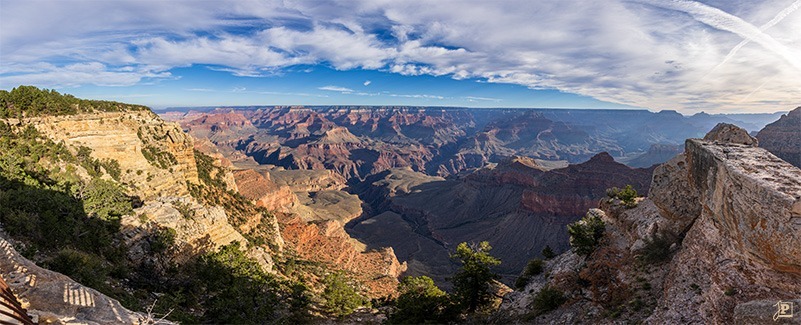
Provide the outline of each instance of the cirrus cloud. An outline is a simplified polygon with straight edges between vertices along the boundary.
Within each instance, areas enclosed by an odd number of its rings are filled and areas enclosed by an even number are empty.
[[[797,104],[801,88],[801,18],[800,0],[773,0],[753,2],[698,2],[685,0],[531,1],[462,1],[457,5],[450,1],[351,1],[331,3],[312,1],[137,2],[55,1],[4,1],[0,17],[0,86],[7,87],[25,82],[44,86],[109,85],[129,85],[173,77],[172,68],[204,64],[237,76],[259,77],[280,75],[282,69],[297,65],[327,65],[337,70],[368,69],[410,76],[428,75],[522,85],[534,89],[554,89],[616,103],[656,109],[703,110],[773,111]],[[357,94],[351,89],[327,85],[319,90]]]

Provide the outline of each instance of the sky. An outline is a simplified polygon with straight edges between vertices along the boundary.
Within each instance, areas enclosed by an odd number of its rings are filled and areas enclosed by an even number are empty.
[[[420,1],[415,0],[281,1],[166,1],[0,0],[0,89],[7,90],[22,84],[54,89],[85,98],[117,100],[159,108],[177,106],[292,105],[402,105],[495,107],[646,108],[655,111],[666,109],[687,113],[766,112],[785,111],[801,105],[801,6],[801,0],[730,1],[646,0],[576,1],[572,0]]]

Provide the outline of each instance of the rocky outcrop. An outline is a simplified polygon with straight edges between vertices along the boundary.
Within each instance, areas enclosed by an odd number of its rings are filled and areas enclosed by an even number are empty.
[[[685,144],[685,153],[658,167],[655,171],[648,198],[639,201],[637,207],[627,209],[614,200],[602,200],[602,218],[607,223],[602,243],[584,262],[566,263],[569,252],[548,264],[546,277],[536,279],[524,292],[511,295],[505,304],[511,316],[531,312],[527,303],[546,283],[566,291],[569,302],[559,309],[536,318],[537,322],[566,321],[609,322],[600,316],[616,309],[623,321],[653,323],[760,323],[774,314],[776,301],[794,299],[801,294],[801,171],[754,144],[744,131],[723,125],[703,139],[688,139]],[[633,257],[658,249],[647,244],[661,239],[670,247],[665,260],[649,261],[647,265]],[[563,281],[576,276],[590,284],[588,291],[580,288],[575,280]],[[646,293],[632,300],[633,288],[643,287],[648,282]],[[620,303],[650,306],[642,313],[642,307],[621,309]],[[618,292],[621,300],[611,306],[607,301]]]
[[[298,199],[289,186],[279,186],[270,179],[269,173],[261,174],[253,170],[248,169],[235,171],[233,175],[240,194],[254,201],[257,206],[261,206],[273,211],[285,211],[288,207],[298,203]]]
[[[234,227],[228,221],[228,217],[222,207],[207,207],[200,204],[191,199],[180,197],[163,197],[146,202],[144,206],[136,209],[133,215],[123,217],[121,221],[121,232],[125,239],[126,245],[130,247],[129,257],[136,262],[150,257],[146,248],[150,225],[169,228],[176,231],[176,262],[185,261],[199,253],[214,251],[220,247],[237,241],[244,250],[247,246],[248,240]],[[269,253],[258,247],[249,249],[249,254],[257,260],[265,271],[272,272],[273,264],[272,258]],[[276,236],[275,244],[283,247],[283,241],[280,236]]]
[[[112,159],[118,161],[121,171],[120,182],[132,186],[143,199],[172,195],[183,196],[189,194],[185,182],[198,183],[198,175],[194,156],[192,138],[185,134],[177,124],[165,122],[150,111],[97,113],[65,116],[50,116],[26,119],[24,123],[33,125],[41,132],[57,142],[62,141],[74,147],[85,146],[92,149],[91,156],[98,159]]]
[[[406,263],[399,263],[392,248],[377,248],[369,249],[359,242],[351,238],[343,229],[343,224],[336,220],[330,220],[314,223],[309,223],[296,216],[287,215],[281,218],[283,239],[290,243],[302,258],[322,263],[333,269],[339,269],[348,271],[355,275],[356,279],[367,286],[368,295],[372,298],[383,297],[396,292],[399,277],[406,269]]]
[[[148,316],[140,313],[133,312],[125,308],[117,301],[91,288],[81,285],[62,274],[41,268],[18,253],[8,241],[0,235],[0,274],[21,302],[23,307],[42,324],[49,323],[116,324],[144,324]]]
[[[799,107],[782,116],[779,120],[765,126],[756,136],[759,140],[760,146],[766,149],[778,157],[801,169],[801,107]]]
[[[741,144],[751,146],[758,146],[758,140],[749,135],[747,131],[733,124],[719,123],[708,133],[704,136],[703,140],[717,142]]]
[[[796,297],[801,293],[801,201],[801,171],[762,149],[734,143],[723,143],[689,139],[686,144],[689,185],[700,193],[698,203],[701,213],[688,232],[665,280],[665,295],[651,319],[657,322],[673,322],[685,320],[707,322],[730,322],[735,307],[753,300],[766,299],[786,299]],[[701,299],[687,299],[695,294],[683,284],[690,280],[702,289]]]
[[[294,170],[274,169],[269,171],[271,180],[280,186],[288,186],[294,192],[314,192],[328,190],[340,190],[346,186],[346,180],[339,174],[331,170]]]

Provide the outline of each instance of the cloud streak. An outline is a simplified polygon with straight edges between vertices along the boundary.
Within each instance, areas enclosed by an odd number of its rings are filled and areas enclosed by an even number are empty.
[[[721,0],[712,4],[683,0],[542,1],[535,4],[524,0],[468,2],[457,7],[451,2],[360,0],[331,3],[312,1],[238,1],[104,2],[77,0],[4,2],[0,17],[0,87],[33,84],[49,87],[72,87],[84,85],[126,86],[177,78],[175,68],[202,65],[240,77],[277,77],[295,66],[322,65],[337,70],[376,70],[407,76],[426,75],[520,85],[533,89],[553,89],[616,103],[658,109],[677,109],[685,111],[775,110],[798,104],[801,86],[801,0],[769,0],[750,3]],[[374,94],[328,84],[317,90],[365,96]],[[463,96],[454,98],[490,102],[489,97]],[[447,96],[430,95],[421,98],[441,100]]]
[[[330,91],[347,93],[351,93],[355,91],[354,90],[349,88],[330,85],[328,86],[318,87],[319,90]]]

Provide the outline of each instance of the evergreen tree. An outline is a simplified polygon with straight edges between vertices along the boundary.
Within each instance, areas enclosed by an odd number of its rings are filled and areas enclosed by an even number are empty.
[[[476,245],[469,245],[465,242],[458,245],[455,253],[451,257],[459,260],[462,265],[454,277],[453,282],[456,296],[459,302],[467,311],[471,313],[489,304],[492,298],[491,285],[492,281],[500,277],[496,273],[492,272],[490,268],[500,264],[500,260],[490,255],[489,252],[492,248],[487,241],[483,241]]]
[[[395,303],[397,310],[391,316],[389,320],[391,323],[402,324],[445,323],[455,318],[456,314],[455,310],[451,306],[449,296],[443,291],[435,285],[432,279],[426,276],[420,276],[418,277],[406,277],[399,283],[398,288],[399,295]]]
[[[358,294],[354,288],[348,284],[348,280],[344,272],[339,271],[327,275],[324,280],[325,288],[323,294],[325,300],[325,304],[329,312],[339,317],[349,315],[357,308],[365,304],[365,298]]]

